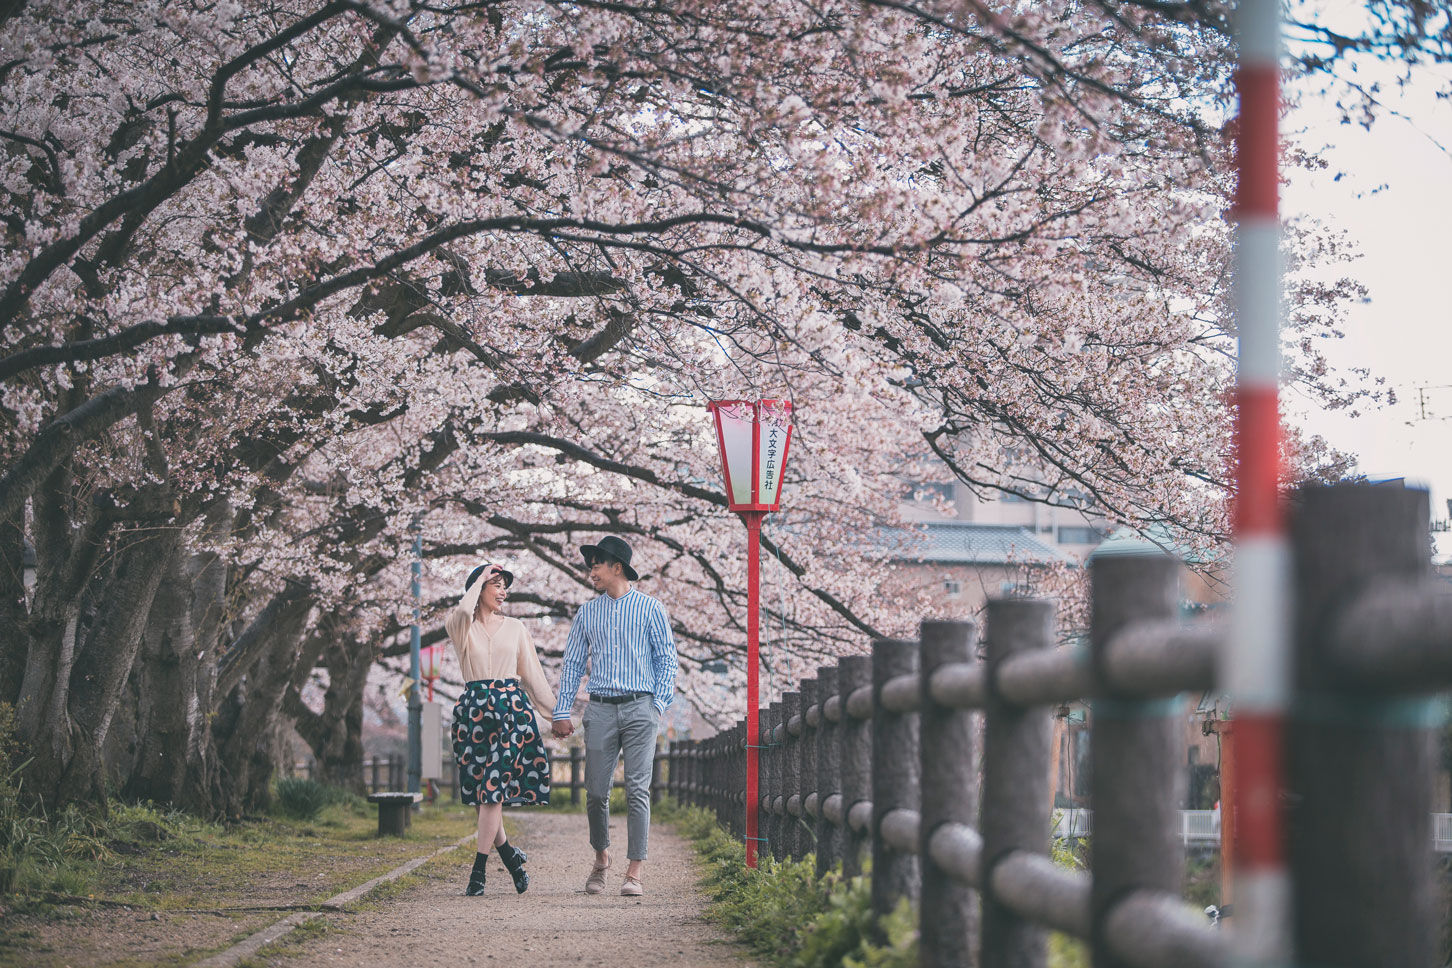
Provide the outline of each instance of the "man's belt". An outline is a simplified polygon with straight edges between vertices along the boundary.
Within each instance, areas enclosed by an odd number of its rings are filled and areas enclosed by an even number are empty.
[[[644,697],[654,696],[652,692],[646,691],[638,691],[619,695],[605,695],[589,694],[589,701],[608,704],[623,704]]]

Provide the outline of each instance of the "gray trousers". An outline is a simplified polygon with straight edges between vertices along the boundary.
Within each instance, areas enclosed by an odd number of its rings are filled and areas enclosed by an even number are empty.
[[[624,779],[628,812],[628,860],[646,860],[650,814],[650,788],[659,716],[652,697],[645,696],[620,704],[589,702],[582,717],[586,749],[585,779],[590,842],[595,851],[609,848],[609,802],[614,770],[622,749],[624,754]]]

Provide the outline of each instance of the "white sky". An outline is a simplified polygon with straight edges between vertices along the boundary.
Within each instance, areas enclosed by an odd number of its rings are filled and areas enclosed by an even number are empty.
[[[1446,500],[1452,497],[1452,263],[1452,103],[1435,99],[1438,79],[1427,76],[1404,93],[1388,91],[1381,100],[1404,117],[1382,116],[1369,132],[1358,125],[1340,125],[1333,105],[1308,94],[1286,122],[1308,148],[1324,145],[1331,169],[1308,176],[1297,174],[1283,192],[1282,208],[1287,218],[1306,213],[1347,231],[1364,255],[1347,272],[1369,286],[1369,301],[1350,310],[1345,337],[1329,353],[1333,365],[1368,367],[1395,388],[1398,403],[1353,418],[1343,413],[1305,413],[1304,425],[1338,447],[1360,455],[1359,470],[1366,474],[1403,476],[1432,490],[1434,521],[1450,518]],[[1452,555],[1452,534],[1439,535],[1440,555]]]

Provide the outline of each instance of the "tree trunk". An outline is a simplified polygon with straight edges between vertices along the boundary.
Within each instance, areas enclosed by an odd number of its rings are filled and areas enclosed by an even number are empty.
[[[270,804],[270,782],[273,771],[275,729],[285,696],[300,661],[310,664],[317,659],[299,655],[300,645],[313,605],[310,596],[290,597],[273,612],[260,642],[255,638],[249,641],[248,652],[253,658],[245,672],[233,671],[238,684],[223,697],[212,729],[219,757],[220,789],[216,808],[230,819],[265,811]]]
[[[294,719],[299,734],[310,744],[322,781],[361,794],[365,792],[362,771],[363,750],[362,733],[364,692],[369,672],[378,655],[378,643],[332,639],[323,650],[323,661],[330,677],[321,713],[312,711],[301,699],[301,688],[312,669],[304,669],[289,692],[286,710]]]
[[[0,702],[15,703],[19,698],[26,666],[27,646],[26,622],[28,614],[24,581],[24,536],[22,526],[22,513],[0,520]]]
[[[101,752],[133,666],[151,606],[161,582],[180,546],[181,529],[173,525],[162,528],[151,527],[121,534],[114,572],[106,583],[93,622],[75,652],[75,660],[70,669],[67,722],[57,723],[54,728],[68,730],[70,741],[69,755],[56,760],[36,758],[28,772],[34,788],[47,803],[59,805],[83,799],[105,804],[105,773]]]
[[[111,522],[107,513],[96,505],[74,503],[69,468],[64,466],[52,473],[32,498],[37,577],[23,637],[24,665],[16,700],[17,730],[30,758],[30,771],[53,771],[70,759],[75,741],[69,711],[70,677],[79,638],[89,614],[88,592]],[[24,788],[30,796],[44,798],[55,784],[30,782],[28,774]]]
[[[214,812],[216,758],[206,713],[211,711],[218,643],[225,603],[227,566],[212,552],[176,557],[153,603],[132,680],[135,715],[130,747],[116,755],[131,767],[122,787],[125,797],[181,806],[205,816]]]
[[[71,758],[74,746],[74,731],[67,706],[69,675],[78,630],[80,602],[67,605],[64,622],[32,623],[23,681],[16,707],[18,732],[28,758],[23,787],[28,796],[45,800],[58,784],[57,769]]]

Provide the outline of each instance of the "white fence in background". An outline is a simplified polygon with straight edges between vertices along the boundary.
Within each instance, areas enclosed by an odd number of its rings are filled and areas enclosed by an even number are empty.
[[[1197,845],[1218,844],[1220,839],[1220,815],[1218,811],[1200,810],[1181,810],[1181,838],[1185,845]],[[1052,836],[1066,838],[1083,838],[1092,835],[1093,823],[1092,810],[1085,808],[1055,810]],[[1452,813],[1433,813],[1433,849],[1438,852],[1452,853]]]
[[[1212,810],[1181,810],[1181,839],[1186,845],[1197,844],[1218,844],[1221,836],[1220,812]]]
[[[1220,837],[1220,819],[1218,811],[1204,810],[1181,810],[1180,830],[1182,842],[1187,845],[1196,844],[1218,844]],[[1085,808],[1070,808],[1055,811],[1052,836],[1066,838],[1083,838],[1091,835],[1093,828],[1092,810]]]
[[[1433,815],[1433,827],[1434,849],[1439,852],[1452,852],[1452,813],[1438,813]]]
[[[1070,839],[1088,837],[1092,832],[1092,810],[1087,808],[1054,809],[1052,816],[1053,820],[1051,837]]]

